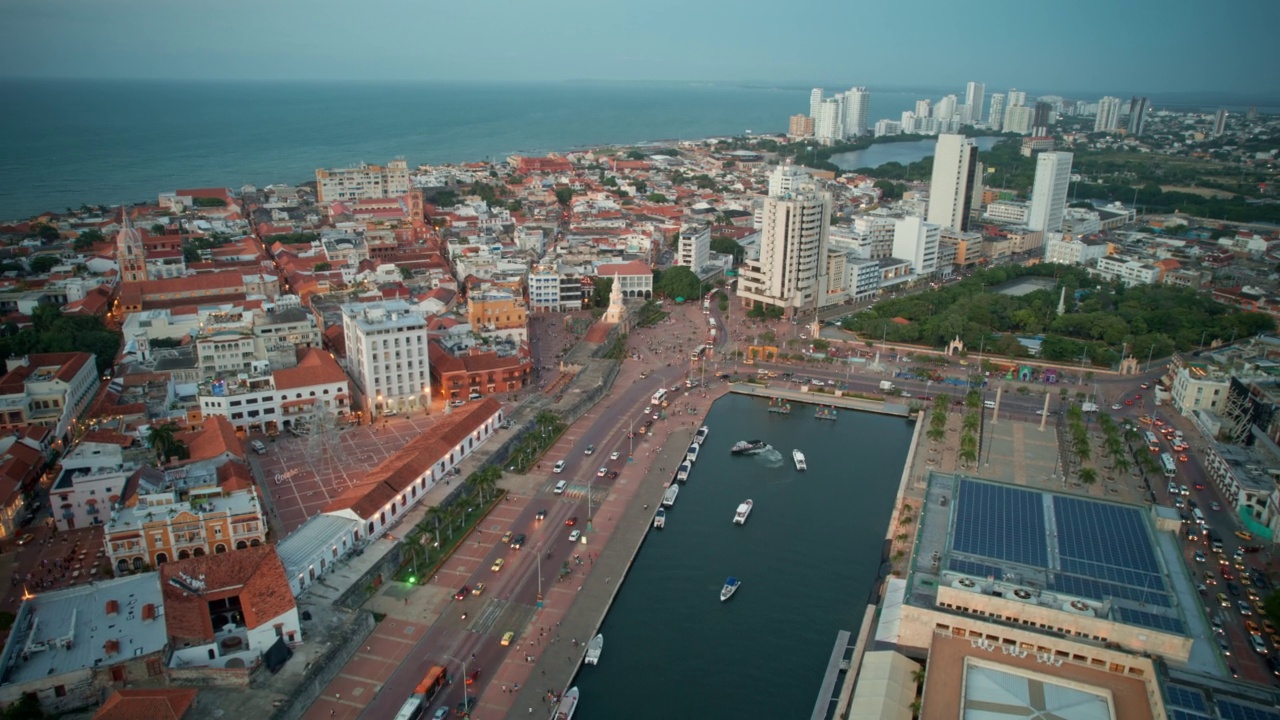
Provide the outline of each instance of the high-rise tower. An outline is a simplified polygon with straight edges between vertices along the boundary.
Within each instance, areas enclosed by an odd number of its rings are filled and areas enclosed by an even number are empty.
[[[987,126],[991,129],[998,132],[1002,130],[1003,122],[1005,95],[1002,93],[995,93],[991,95],[990,104],[990,109]]]
[[[970,109],[970,114],[969,121],[973,124],[977,124],[982,121],[985,92],[985,84],[971,81],[966,85],[966,99],[965,103]]]
[[[855,87],[844,93],[844,137],[858,137],[866,134],[868,129],[869,93],[866,87]]]
[[[964,232],[968,230],[971,209],[975,206],[974,198],[981,196],[981,164],[978,159],[978,148],[972,140],[956,134],[940,134],[938,139],[934,158],[927,217],[928,222],[950,229]]]
[[[1147,97],[1141,97],[1135,96],[1131,98],[1130,107],[1130,111],[1128,123],[1128,134],[1135,137],[1143,134],[1145,123],[1145,117],[1148,109],[1149,101]]]
[[[1063,217],[1065,212],[1073,155],[1069,152],[1043,152],[1038,155],[1030,208],[1027,225],[1030,229],[1045,232],[1057,232],[1061,230]]]
[[[1094,132],[1114,132],[1119,127],[1120,98],[1105,96],[1099,102],[1095,123]]]

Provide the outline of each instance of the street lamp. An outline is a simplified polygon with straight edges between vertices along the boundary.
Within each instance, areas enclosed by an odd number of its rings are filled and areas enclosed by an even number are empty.
[[[429,385],[424,384],[422,390],[422,404],[424,411],[424,415],[429,415],[430,393]]]
[[[459,660],[451,655],[443,654],[442,655],[445,659],[454,661],[459,663],[462,669],[463,704],[462,707],[467,707],[468,696],[466,687],[467,683],[466,660]]]
[[[384,400],[383,394],[379,391],[376,396],[375,413],[371,419],[376,421],[377,417],[381,415],[382,411],[382,407]]]

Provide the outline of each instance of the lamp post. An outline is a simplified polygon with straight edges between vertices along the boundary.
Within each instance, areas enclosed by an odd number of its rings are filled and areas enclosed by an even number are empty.
[[[1154,348],[1154,343],[1153,342],[1149,350],[1148,360],[1144,372],[1149,372],[1153,354]]]
[[[380,390],[376,395],[375,412],[371,418],[374,422],[382,413],[382,407],[384,398]]]
[[[459,663],[462,669],[463,707],[467,707],[468,695],[466,687],[467,687],[467,683],[466,660],[460,660],[450,655],[444,654],[442,656],[443,658]]]
[[[429,415],[430,393],[429,385],[423,385],[422,392],[422,405],[424,412],[424,416]]]

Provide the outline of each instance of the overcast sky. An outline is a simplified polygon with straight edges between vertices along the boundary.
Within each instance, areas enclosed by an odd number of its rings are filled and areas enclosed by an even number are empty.
[[[1280,87],[1273,47],[1280,0],[888,0],[629,0],[67,0],[0,0],[0,76],[23,77],[362,80],[556,81],[573,79],[735,81],[794,85],[951,86],[978,79],[993,89],[1015,86],[1043,91],[1195,91],[1276,92]]]

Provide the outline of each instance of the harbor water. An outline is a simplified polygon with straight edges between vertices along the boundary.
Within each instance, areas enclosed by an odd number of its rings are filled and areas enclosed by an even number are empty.
[[[916,141],[891,142],[877,143],[860,150],[833,155],[829,161],[843,170],[850,171],[862,168],[877,168],[886,163],[895,162],[905,165],[918,161],[935,153],[937,139],[932,138]],[[991,136],[973,138],[980,151],[988,150],[1003,138]]]
[[[795,403],[791,415],[771,414],[765,399],[729,394],[715,403],[706,421],[711,433],[662,530],[651,530],[603,625],[605,648],[598,665],[581,669],[575,681],[583,693],[575,717],[602,718],[808,717],[816,698],[838,630],[857,630],[880,566],[883,541],[914,426],[906,419],[841,410],[836,421],[815,419],[815,406]],[[728,449],[738,440],[759,438],[773,448],[756,456],[731,456]],[[728,575],[743,581],[735,596],[722,604],[718,595]],[[743,527],[732,522],[736,507],[750,497],[755,507]],[[801,449],[810,469],[797,472],[790,452]]]

